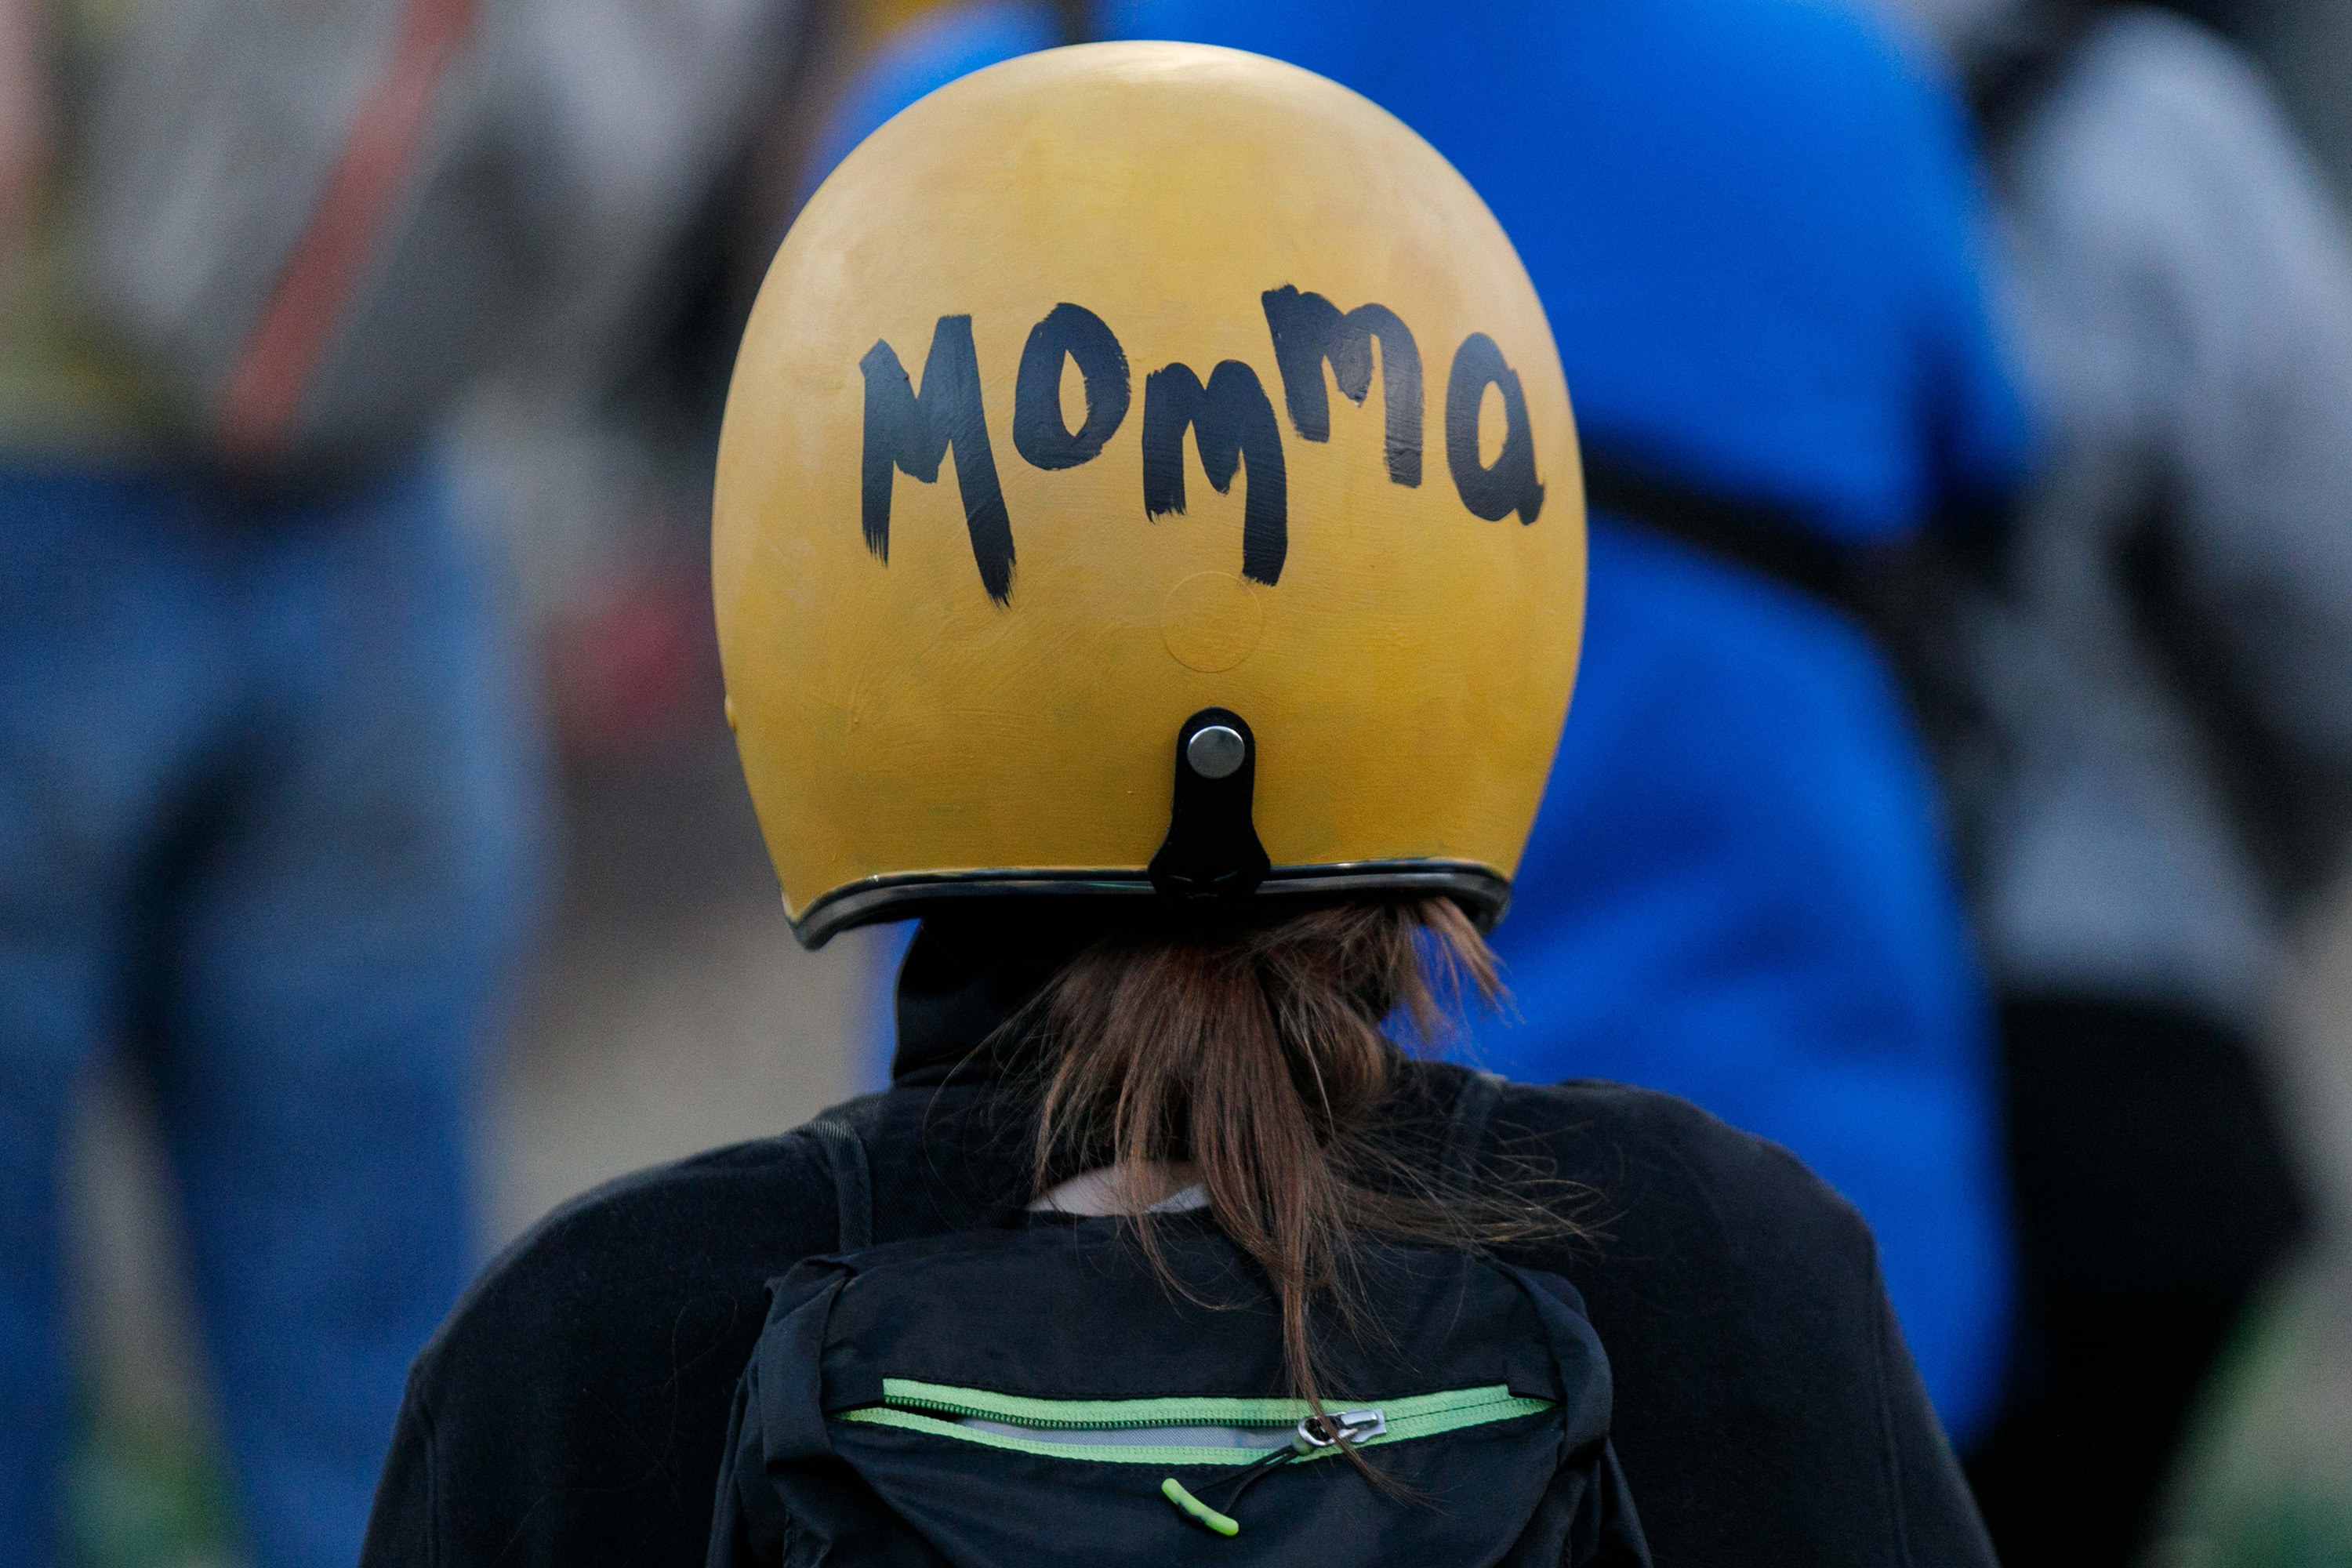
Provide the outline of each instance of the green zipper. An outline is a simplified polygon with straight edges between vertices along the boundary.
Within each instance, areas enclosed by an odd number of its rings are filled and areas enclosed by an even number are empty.
[[[883,1404],[838,1412],[836,1420],[948,1437],[985,1447],[1051,1458],[1118,1464],[1247,1466],[1285,1444],[1276,1437],[1313,1413],[1305,1402],[1293,1399],[1181,1396],[1120,1400],[1046,1400],[886,1377]],[[1333,1411],[1360,1405],[1379,1410],[1386,1429],[1358,1446],[1369,1447],[1509,1420],[1553,1408],[1553,1401],[1512,1394],[1507,1385],[1424,1394],[1380,1402],[1359,1400],[1326,1402]],[[1271,1441],[1263,1447],[1067,1442],[1022,1436],[963,1425],[970,1418],[1047,1432],[1140,1430],[1160,1427],[1264,1428]],[[1336,1445],[1300,1457],[1310,1460],[1328,1458],[1342,1451]]]

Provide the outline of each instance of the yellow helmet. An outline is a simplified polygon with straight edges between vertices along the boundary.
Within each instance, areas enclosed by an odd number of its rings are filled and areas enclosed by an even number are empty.
[[[1585,600],[1583,499],[1570,400],[1540,303],[1507,238],[1471,187],[1420,137],[1367,100],[1312,73],[1238,51],[1157,42],[1058,48],[979,71],[916,102],[853,152],[811,199],[770,268],[736,363],[718,460],[713,543],[715,599],[730,722],[795,931],[804,943],[959,896],[1051,893],[1216,900],[1392,889],[1450,894],[1484,923],[1499,916],[1546,779],[1574,677]]]

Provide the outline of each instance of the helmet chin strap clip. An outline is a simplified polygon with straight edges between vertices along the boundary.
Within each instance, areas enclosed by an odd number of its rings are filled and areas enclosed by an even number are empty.
[[[1196,712],[1181,725],[1176,741],[1174,789],[1170,831],[1147,868],[1152,884],[1162,896],[1185,902],[1247,898],[1267,876],[1271,862],[1255,832],[1252,816],[1256,746],[1250,726],[1232,710],[1211,707]]]

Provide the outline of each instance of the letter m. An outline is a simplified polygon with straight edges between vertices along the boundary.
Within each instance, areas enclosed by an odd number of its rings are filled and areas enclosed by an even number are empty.
[[[1293,425],[1303,439],[1320,443],[1331,439],[1331,416],[1322,366],[1328,362],[1340,392],[1360,407],[1370,394],[1374,367],[1372,344],[1379,341],[1385,406],[1385,458],[1392,483],[1417,488],[1422,477],[1423,384],[1421,358],[1412,332],[1392,310],[1378,303],[1365,303],[1344,314],[1326,297],[1286,285],[1261,295]]]
[[[1228,492],[1238,468],[1246,460],[1247,482],[1244,523],[1243,575],[1270,586],[1276,583],[1286,556],[1286,474],[1278,422],[1254,369],[1239,361],[1218,363],[1205,388],[1192,367],[1178,362],[1150,374],[1146,379],[1142,436],[1142,478],[1145,509],[1151,519],[1186,510],[1182,438],[1188,426],[1194,431],[1203,470],[1219,493]]]
[[[924,483],[936,483],[941,459],[950,449],[973,554],[984,587],[995,604],[1008,603],[1014,563],[1013,541],[987,432],[970,315],[940,317],[924,366],[921,392],[915,392],[897,353],[887,341],[877,341],[859,363],[865,384],[862,474],[862,522],[865,542],[877,559],[887,563],[895,472],[901,471]]]

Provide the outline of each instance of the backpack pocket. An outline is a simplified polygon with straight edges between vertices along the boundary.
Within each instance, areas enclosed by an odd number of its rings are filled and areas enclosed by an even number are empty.
[[[1433,1568],[1543,1568],[1646,1563],[1639,1526],[1607,1440],[1610,1394],[1606,1359],[1566,1283],[1469,1258],[1406,1248],[1367,1249],[1385,1321],[1360,1336],[1326,1326],[1322,1411],[1280,1394],[1285,1366],[1277,1306],[1248,1261],[1208,1226],[1164,1237],[1181,1288],[1171,1290],[1113,1225],[961,1234],[811,1261],[774,1286],[769,1321],[740,1387],[714,1522],[712,1564],[790,1563],[798,1568],[1098,1568],[1108,1560],[1177,1565],[1307,1560]]]
[[[883,1404],[841,1411],[836,1421],[919,1433],[1011,1452],[1083,1463],[1128,1465],[1166,1473],[1157,1489],[1181,1514],[1219,1536],[1241,1534],[1237,1511],[1242,1494],[1287,1464],[1340,1459],[1344,1454],[1548,1413],[1557,1402],[1514,1394],[1504,1384],[1409,1395],[1373,1404],[1345,1402],[1318,1413],[1298,1400],[1213,1396],[1098,1400],[1041,1399],[886,1377]]]

